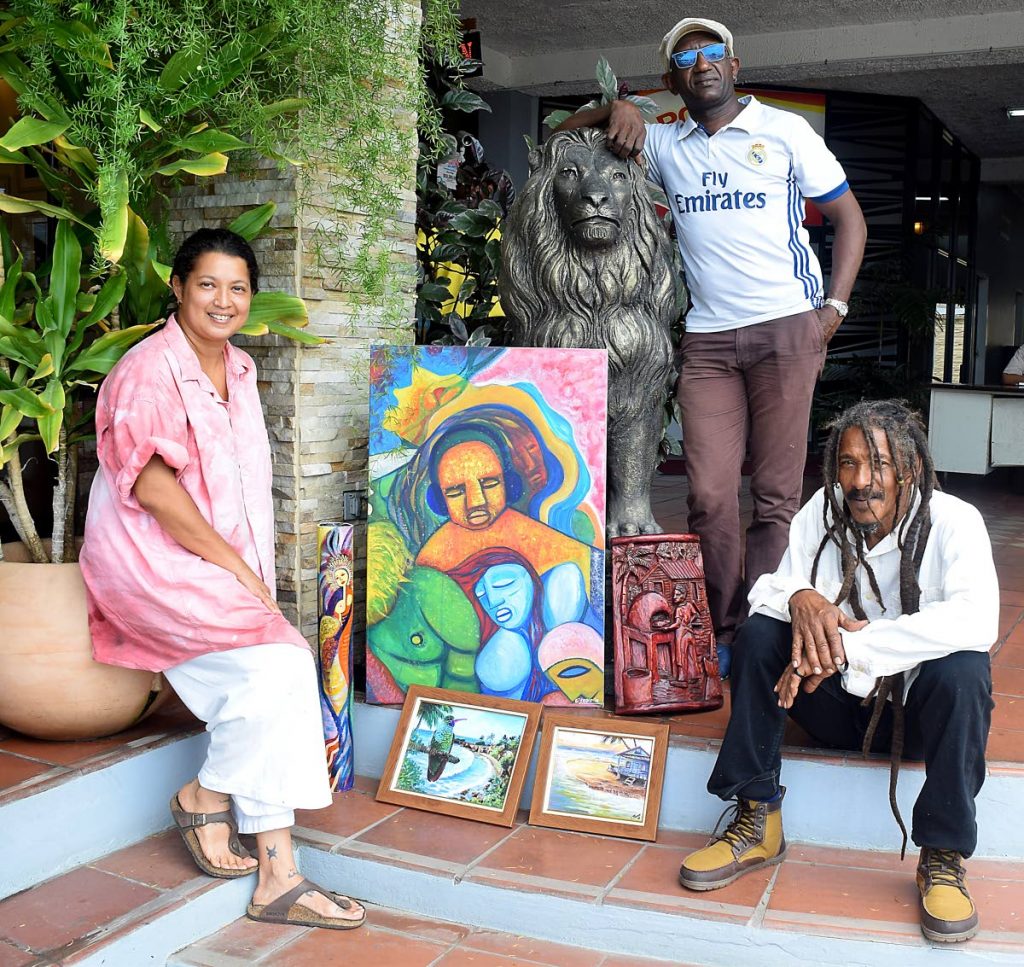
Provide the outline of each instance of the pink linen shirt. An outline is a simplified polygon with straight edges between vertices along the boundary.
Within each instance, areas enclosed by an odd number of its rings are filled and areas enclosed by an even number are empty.
[[[158,672],[204,654],[271,642],[289,643],[309,648],[297,630],[282,616],[273,612],[226,570],[195,555],[169,536],[139,504],[132,490],[140,472],[154,455],[160,456],[192,498],[202,515],[270,588],[275,589],[274,540],[270,448],[257,388],[255,363],[246,353],[227,343],[225,353],[228,400],[222,400],[172,315],[163,328],[131,349],[104,380],[97,402],[96,425],[99,470],[92,485],[80,563],[86,587],[94,658],[104,663]]]

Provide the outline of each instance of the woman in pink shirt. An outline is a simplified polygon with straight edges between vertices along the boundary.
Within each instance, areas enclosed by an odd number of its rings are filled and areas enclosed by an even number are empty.
[[[231,878],[259,872],[249,913],[253,919],[340,928],[360,926],[366,915],[360,904],[304,881],[296,871],[290,831],[296,808],[321,808],[331,804],[313,655],[305,640],[283,616],[275,600],[274,541],[270,451],[252,359],[228,341],[246,322],[259,271],[251,246],[229,230],[203,229],[186,239],[173,262],[172,285],[179,307],[163,328],[130,350],[103,381],[96,412],[98,471],[91,491],[81,563],[87,589],[94,656],[101,662],[162,672],[188,707],[208,725],[210,748],[200,773],[171,799],[172,815],[199,867],[212,876]],[[256,834],[258,857],[254,858],[238,843],[237,832]]]

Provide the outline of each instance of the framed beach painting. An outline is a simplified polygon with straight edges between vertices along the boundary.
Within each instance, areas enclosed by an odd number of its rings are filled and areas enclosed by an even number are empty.
[[[509,827],[513,824],[541,715],[539,704],[414,685],[409,688],[377,794],[376,800]]]
[[[669,725],[549,712],[545,716],[529,822],[534,825],[653,841],[656,835],[669,736]]]

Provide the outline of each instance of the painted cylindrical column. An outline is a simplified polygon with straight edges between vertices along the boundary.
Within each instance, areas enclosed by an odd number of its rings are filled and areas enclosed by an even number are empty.
[[[327,765],[332,791],[344,791],[352,788],[354,777],[352,722],[352,704],[353,700],[351,634],[353,615],[353,525],[345,523],[325,522],[318,527],[318,601],[319,607],[318,650],[319,686],[325,737]]]

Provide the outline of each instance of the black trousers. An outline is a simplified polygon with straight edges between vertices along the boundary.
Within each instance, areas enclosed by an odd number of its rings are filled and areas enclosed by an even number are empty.
[[[756,614],[743,625],[734,643],[731,678],[732,712],[720,753],[708,784],[708,792],[728,800],[738,795],[754,799],[770,799],[779,788],[781,746],[787,713],[815,739],[833,748],[860,750],[872,710],[842,688],[840,675],[825,679],[813,694],[799,693],[790,711],[779,707],[773,688],[791,658],[791,624]],[[923,664],[906,700],[904,758],[924,760],[926,779],[913,811],[912,841],[920,847],[955,849],[966,857],[975,851],[977,836],[974,800],[985,778],[985,748],[991,720],[991,667],[988,653],[958,652]],[[874,752],[888,752],[892,741],[892,707],[884,710],[871,747]]]

